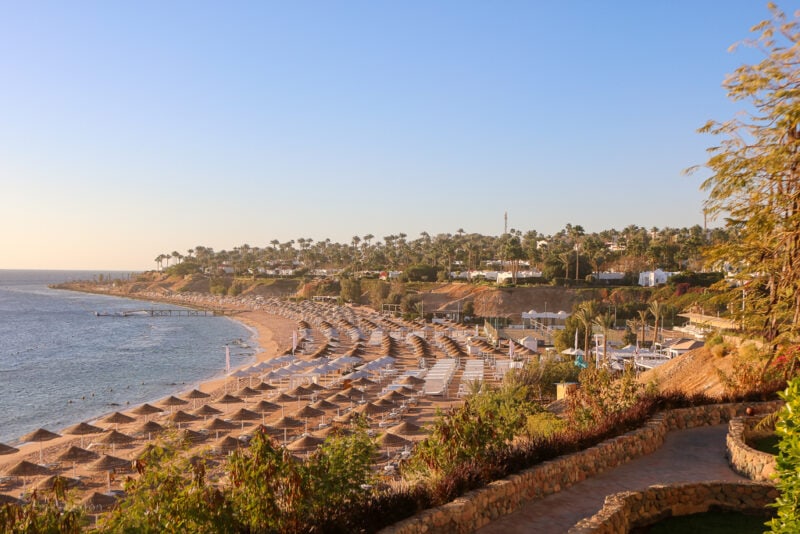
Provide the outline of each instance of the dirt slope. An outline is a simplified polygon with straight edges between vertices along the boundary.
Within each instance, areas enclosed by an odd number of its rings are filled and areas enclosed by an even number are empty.
[[[724,357],[715,357],[705,348],[700,348],[677,357],[657,368],[641,374],[639,378],[640,382],[644,384],[655,382],[660,392],[679,391],[689,394],[696,393],[704,393],[713,397],[718,397],[725,394],[717,370],[720,369],[728,374],[736,360],[732,356]]]

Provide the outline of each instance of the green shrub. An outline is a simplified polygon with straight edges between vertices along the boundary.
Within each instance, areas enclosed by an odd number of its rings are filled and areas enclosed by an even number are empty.
[[[797,416],[800,411],[800,376],[792,380],[784,392],[779,395],[786,402],[779,413],[779,417],[776,423],[776,432],[780,438],[779,449],[776,466],[777,484],[780,494],[774,505],[777,510],[777,516],[768,523],[773,533],[786,534],[800,532],[800,478],[798,474],[800,470],[800,420]]]

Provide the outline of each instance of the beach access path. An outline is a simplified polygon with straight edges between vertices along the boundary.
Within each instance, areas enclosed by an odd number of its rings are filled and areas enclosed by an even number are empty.
[[[581,519],[592,516],[602,508],[606,496],[623,491],[642,490],[650,485],[708,481],[740,481],[746,479],[731,470],[726,459],[726,437],[728,425],[723,424],[668,432],[662,447],[653,453],[636,459],[599,475],[580,482],[560,492],[525,504],[511,514],[501,517],[476,531],[480,534],[513,534],[517,533],[560,534],[565,533]]]

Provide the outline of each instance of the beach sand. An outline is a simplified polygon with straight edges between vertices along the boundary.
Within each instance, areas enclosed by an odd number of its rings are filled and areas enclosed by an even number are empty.
[[[248,310],[248,305],[235,300],[225,303],[227,308],[238,306],[242,311],[233,317],[255,331],[259,349],[255,356],[256,363],[274,358],[291,346],[292,334],[297,328],[297,321],[260,310]],[[88,469],[88,464],[57,463],[56,458],[71,446],[81,444],[81,436],[66,435],[41,444],[44,464],[51,465],[56,473],[70,477],[75,474],[82,479],[81,496],[95,491],[104,492],[109,489],[120,490],[126,476],[133,474],[126,470],[114,476],[110,483],[107,472],[94,472]],[[411,406],[402,418],[423,426],[432,422],[438,410],[447,410],[461,402],[452,395],[448,397],[419,397],[416,406]],[[83,437],[84,445],[98,454],[103,452],[128,460],[133,460],[148,442],[144,439],[137,439],[133,444],[109,446],[92,441],[100,436],[96,434]],[[226,392],[231,393],[248,383],[248,379],[236,379],[220,377],[175,393],[179,398],[194,387],[217,398]],[[17,453],[0,456],[0,474],[21,460],[39,463],[40,443],[25,443]],[[268,400],[274,392],[268,392],[260,396],[247,399],[244,404],[220,405],[209,399],[178,407],[190,412],[202,404],[211,404],[225,412],[224,418],[242,407],[248,407],[263,399]],[[17,498],[29,484],[18,477],[1,477],[0,492]],[[290,415],[308,404],[309,399],[286,403],[281,411],[263,417],[268,425],[283,415]],[[417,368],[417,359],[403,343],[395,364],[399,370]],[[116,428],[123,433],[130,433],[145,420],[139,415],[134,423],[114,425],[102,423],[103,417],[89,422],[104,428]],[[193,446],[191,452],[209,448],[216,440],[213,430],[209,439]],[[290,437],[306,430],[316,430],[316,417],[311,423],[306,418],[305,427],[285,434]],[[229,434],[235,436],[246,433],[262,421],[254,421]],[[378,357],[380,348],[368,348],[364,358],[369,361]],[[206,421],[198,421],[179,426],[195,430],[202,428]],[[168,416],[164,414],[157,414],[148,418],[165,425]],[[367,389],[366,398],[376,398],[381,387]],[[324,335],[318,331],[313,331],[314,339],[324,339]],[[159,300],[185,304],[162,296]],[[347,349],[345,341],[336,354]],[[337,414],[330,412],[326,423]],[[129,415],[134,405],[123,412]],[[335,389],[321,396],[333,395]],[[375,432],[381,432],[383,427],[376,428]],[[212,296],[213,304],[220,304]],[[159,406],[158,400],[152,404]],[[282,440],[280,435],[275,439]]]

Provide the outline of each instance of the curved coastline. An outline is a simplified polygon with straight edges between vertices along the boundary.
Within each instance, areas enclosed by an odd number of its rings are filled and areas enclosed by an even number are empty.
[[[225,318],[237,323],[251,333],[246,342],[255,352],[243,362],[231,368],[231,372],[275,356],[279,346],[275,335],[284,331],[288,341],[290,333],[286,330],[293,328],[294,322],[278,316],[273,316],[262,311],[254,310],[252,305],[241,298],[222,298],[196,294],[188,295],[190,301],[170,295],[132,295],[109,291],[86,291],[77,284],[59,284],[57,289],[66,289],[86,293],[103,295],[126,299],[174,305],[188,308],[219,307],[221,304],[235,306],[240,313]],[[195,388],[213,394],[221,391],[226,387],[227,375],[223,367],[210,376],[188,383],[175,384],[157,397],[121,407],[119,411],[127,412],[144,403],[156,403],[172,395],[178,396]],[[39,455],[40,445],[33,443],[20,443],[18,439],[12,442],[20,451],[10,455],[5,455],[2,459],[3,465],[10,465],[20,460]],[[75,436],[65,435],[44,443],[45,454],[49,455],[67,447],[69,442],[74,441]],[[81,418],[83,422],[97,422],[115,411],[110,408],[101,415]],[[55,430],[60,433],[70,425]]]

